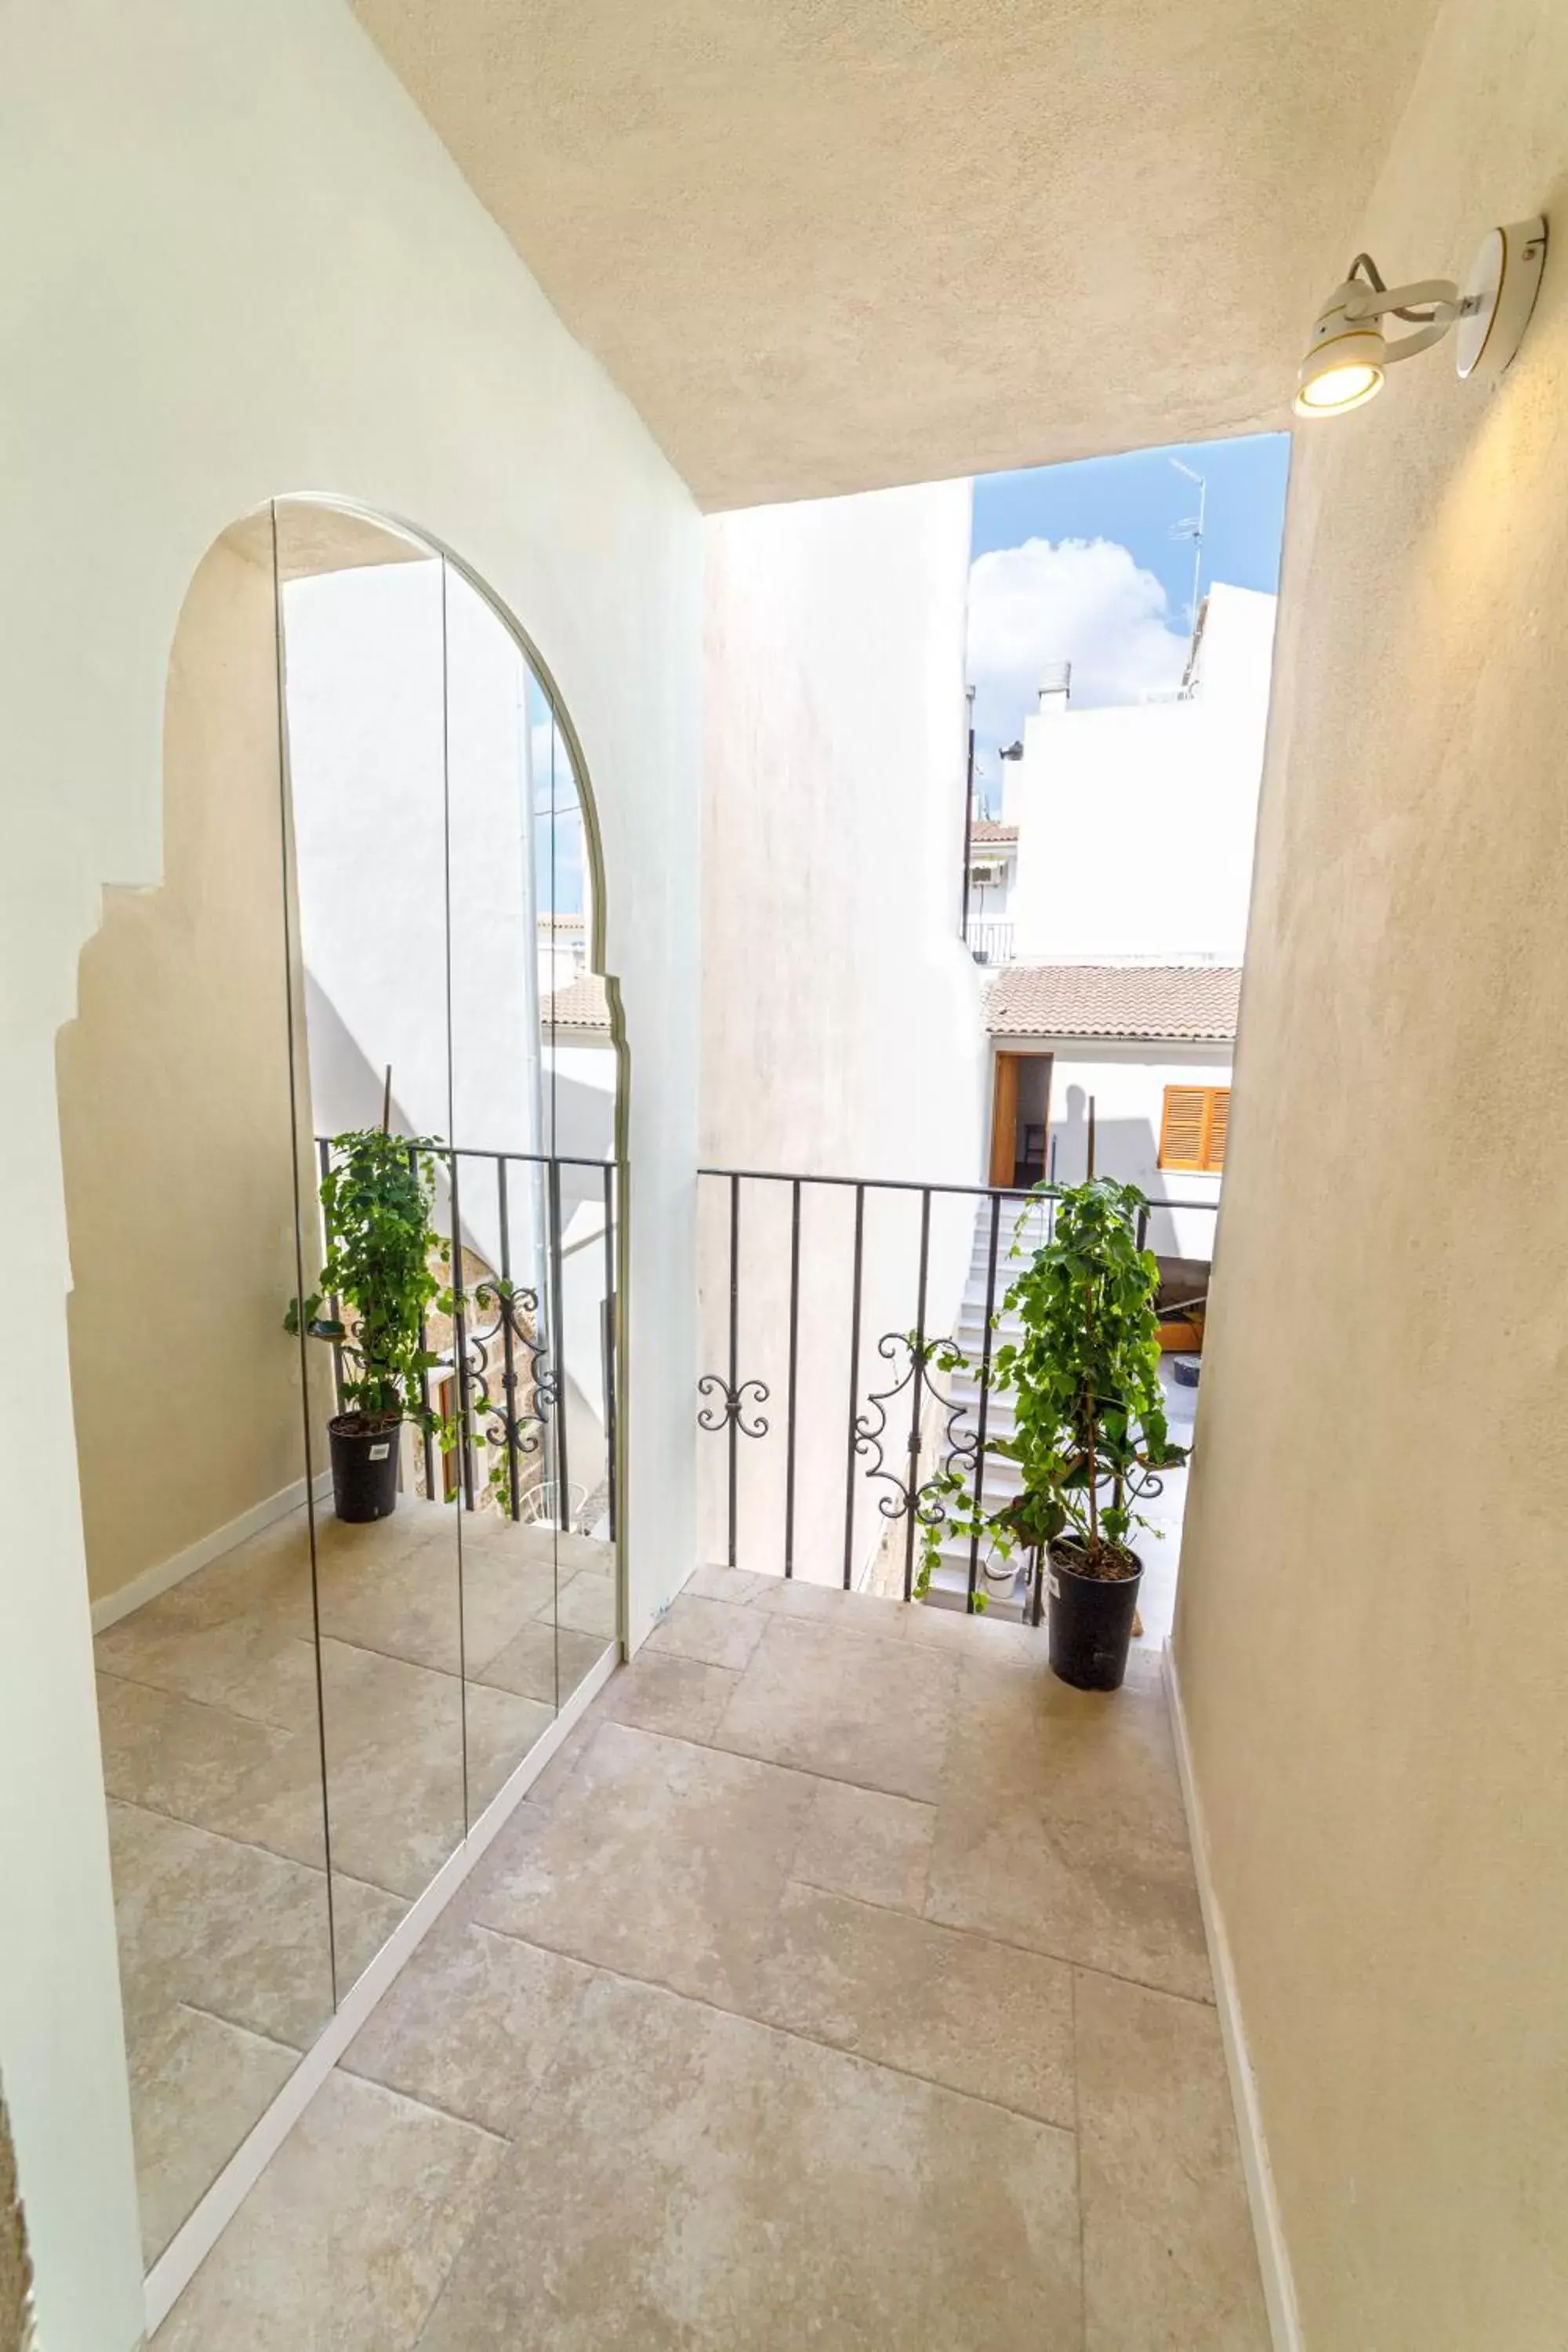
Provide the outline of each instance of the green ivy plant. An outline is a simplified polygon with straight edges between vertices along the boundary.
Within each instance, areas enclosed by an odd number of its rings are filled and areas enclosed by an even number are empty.
[[[409,1419],[447,1448],[455,1441],[449,1425],[422,1402],[421,1378],[442,1359],[421,1344],[422,1328],[428,1314],[452,1315],[451,1245],[433,1229],[435,1139],[395,1137],[377,1128],[332,1138],[330,1165],[319,1187],[328,1244],[316,1293],[289,1304],[284,1328],[335,1344],[342,1350],[342,1418],[360,1431],[382,1430]],[[445,1283],[433,1269],[432,1260],[445,1268]],[[322,1312],[327,1301],[335,1302],[337,1313]]]
[[[943,1526],[987,1539],[1005,1555],[1068,1541],[1079,1571],[1110,1579],[1136,1572],[1131,1537],[1150,1524],[1135,1507],[1154,1489],[1159,1473],[1184,1464],[1187,1454],[1170,1441],[1159,1370],[1158,1261],[1136,1241],[1139,1215],[1150,1205],[1139,1187],[1097,1176],[1056,1193],[1052,1232],[1012,1283],[1004,1302],[1023,1322],[1023,1339],[998,1347],[987,1374],[952,1342],[943,1342],[934,1359],[943,1370],[964,1370],[1016,1399],[1014,1433],[987,1448],[1019,1462],[1022,1492],[997,1514],[984,1515],[963,1456],[948,1464],[932,1486],[942,1487],[942,1516],[926,1528],[921,1590],[927,1585]]]

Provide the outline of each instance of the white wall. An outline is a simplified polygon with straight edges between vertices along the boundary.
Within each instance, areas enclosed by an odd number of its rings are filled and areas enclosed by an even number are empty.
[[[528,747],[528,677],[523,654],[494,612],[454,569],[447,566],[443,645],[443,566],[437,561],[364,565],[290,582],[284,590],[288,722],[300,941],[307,979],[307,1021],[315,1132],[329,1135],[379,1123],[385,1068],[391,1067],[396,1124],[479,1151],[540,1152],[551,1149],[542,1115]],[[477,1163],[460,1194],[466,1239],[493,1268],[502,1262],[498,1192],[490,1167]],[[517,1171],[508,1205],[511,1247],[520,1267],[531,1249],[529,1190]],[[294,516],[283,509],[279,535],[286,544]]]
[[[1275,598],[1218,584],[1209,593],[1197,690],[1186,700],[1107,708],[1052,708],[1026,721],[1024,760],[1004,762],[1004,821],[1020,824],[1017,877],[1012,898],[1016,955],[1022,961],[1071,961],[1125,956],[1158,961],[1200,956],[1239,964],[1244,948],[1268,693]]]
[[[1164,1090],[1167,1086],[1229,1087],[1233,1062],[1229,1046],[1172,1045],[1167,1055],[1147,1043],[1008,1038],[995,1041],[1000,1050],[1052,1053],[1047,1160],[1054,1145],[1058,1182],[1080,1183],[1087,1173],[1088,1109],[1091,1097],[1096,1109],[1096,1172],[1137,1184],[1152,1202],[1164,1199],[1218,1205],[1221,1177],[1159,1168],[1159,1149]],[[1149,1226],[1149,1246],[1163,1254],[1212,1259],[1217,1218],[1203,1206],[1154,1213]]]
[[[976,1182],[984,1056],[977,972],[959,937],[965,782],[964,634],[970,520],[969,485],[953,483],[728,515],[709,520],[703,898],[701,1156],[709,1165]],[[813,1194],[803,1208],[801,1399],[797,1567],[833,1579],[842,1570],[852,1202]],[[742,1373],[764,1379],[773,1391],[769,1439],[743,1446],[742,1564],[782,1564],[789,1223],[787,1188],[745,1188]],[[877,1370],[876,1339],[915,1322],[916,1212],[908,1202],[878,1202],[868,1213],[861,1391]],[[727,1210],[716,1184],[702,1187],[703,1370],[722,1368],[727,1309]],[[940,1209],[934,1223],[930,1308],[933,1323],[951,1323],[969,1253],[972,1203]],[[723,1440],[702,1439],[706,1556],[724,1556]],[[859,1481],[855,1559],[868,1559],[882,1528]]]
[[[523,656],[498,617],[455,571],[447,573],[447,746],[443,746],[442,567],[437,561],[348,568],[286,585],[287,704],[302,955],[310,976],[335,1012],[346,1040],[322,1024],[310,1034],[311,1081],[319,1124],[331,1133],[379,1116],[382,1070],[393,1065],[395,1098],[417,1130],[445,1136],[455,1116],[457,1140],[487,1150],[540,1150],[530,1050],[535,952],[528,919],[525,674]],[[448,1105],[446,886],[448,854],[452,906],[453,1106]],[[444,823],[445,793],[450,792],[450,839]]]
[[[140,2332],[139,2256],[66,1346],[67,1255],[54,1070],[54,1034],[73,1011],[77,960],[107,885],[159,881],[160,719],[174,620],[197,563],[227,524],[278,490],[326,489],[416,523],[469,562],[541,646],[580,730],[597,798],[610,881],[606,962],[620,976],[633,1062],[628,1531],[634,1636],[692,1557],[692,1183],[695,1130],[700,523],[686,491],[596,364],[574,345],[346,10],[314,0],[148,0],[134,11],[91,0],[19,0],[7,13],[0,100],[0,205],[8,223],[0,329],[9,405],[4,523],[11,578],[28,582],[0,634],[0,1081],[7,1110],[0,1209],[13,1235],[10,1311],[28,1344],[0,1370],[0,2045],[50,2352],[124,2352]]]

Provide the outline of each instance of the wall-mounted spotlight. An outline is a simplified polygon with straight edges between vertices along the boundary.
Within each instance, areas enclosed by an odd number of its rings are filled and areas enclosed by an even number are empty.
[[[1346,277],[1320,311],[1299,374],[1294,407],[1298,415],[1310,417],[1339,414],[1364,404],[1381,389],[1387,367],[1433,345],[1455,329],[1457,372],[1461,378],[1496,379],[1516,354],[1537,298],[1547,244],[1546,222],[1540,216],[1492,229],[1479,248],[1462,289],[1447,279],[1433,279],[1388,289],[1369,255],[1358,255]],[[1383,330],[1388,319],[1407,322],[1413,331],[1389,338]]]

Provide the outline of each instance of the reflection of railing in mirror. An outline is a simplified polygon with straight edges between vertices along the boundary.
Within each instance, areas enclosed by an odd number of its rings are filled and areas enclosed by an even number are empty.
[[[430,1154],[442,1172],[447,1220],[459,1236],[453,1316],[432,1316],[422,1328],[420,1345],[436,1360],[422,1377],[422,1404],[453,1425],[453,1442],[445,1451],[426,1426],[412,1463],[413,1491],[425,1499],[460,1499],[465,1509],[614,1541],[616,1528],[616,1379],[615,1331],[619,1172],[612,1161],[441,1146]],[[478,1250],[463,1208],[482,1188],[496,1264]],[[322,1179],[331,1166],[332,1139],[316,1139]],[[343,1363],[338,1349],[333,1366],[341,1408]]]

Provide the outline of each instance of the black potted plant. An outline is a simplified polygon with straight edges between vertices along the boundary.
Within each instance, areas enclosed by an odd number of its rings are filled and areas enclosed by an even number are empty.
[[[1158,1490],[1158,1475],[1187,1459],[1169,1439],[1159,1369],[1157,1260],[1137,1244],[1137,1227],[1146,1197],[1133,1185],[1100,1176],[1058,1192],[1051,1234],[1010,1286],[1005,1303],[1023,1322],[1023,1339],[998,1348],[990,1370],[990,1386],[1015,1396],[1015,1430],[990,1449],[1017,1460],[1023,1475],[1022,1492],[1000,1512],[984,1518],[962,1473],[950,1466],[942,1482],[947,1524],[985,1535],[1004,1551],[1020,1544],[1031,1553],[1048,1596],[1049,1662],[1060,1678],[1087,1690],[1115,1690],[1124,1677],[1143,1566],[1130,1539],[1144,1521],[1136,1505]],[[949,1370],[965,1360],[951,1347],[938,1360]]]
[[[396,1138],[382,1129],[344,1133],[331,1139],[330,1164],[319,1186],[328,1249],[316,1294],[289,1305],[284,1328],[332,1343],[341,1350],[340,1409],[329,1423],[335,1510],[345,1522],[384,1518],[396,1507],[400,1426],[407,1419],[446,1444],[446,1424],[423,1402],[422,1376],[441,1360],[422,1343],[426,1316],[452,1313],[452,1293],[432,1269],[432,1258],[450,1265],[450,1246],[431,1227],[435,1189],[430,1138]]]

